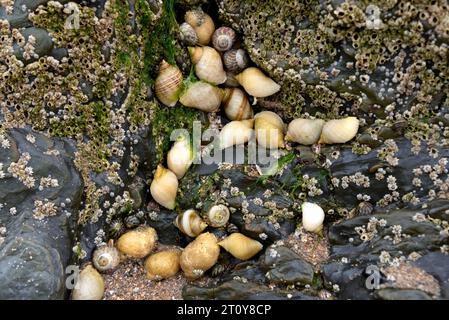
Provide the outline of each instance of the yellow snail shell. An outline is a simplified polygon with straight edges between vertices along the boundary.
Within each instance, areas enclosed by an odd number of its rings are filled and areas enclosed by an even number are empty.
[[[195,210],[189,209],[178,215],[174,221],[174,225],[182,232],[187,235],[191,237],[195,237],[199,235],[207,226],[207,225]]]
[[[216,85],[224,83],[226,80],[226,73],[224,70],[220,54],[214,49],[205,45],[204,47],[189,47],[189,51],[191,58],[193,64],[195,64],[195,73],[198,77],[200,79],[205,81]]]
[[[249,60],[248,55],[247,55],[245,50],[241,49],[233,49],[224,53],[223,57],[223,61],[226,69],[231,72],[238,72],[244,69],[248,66]]]
[[[191,25],[186,22],[185,22],[180,25],[179,30],[180,28],[180,37],[179,35],[180,40],[184,42],[187,45],[192,46],[197,44],[199,40],[197,35],[194,29]]]
[[[215,30],[212,37],[212,42],[215,49],[223,52],[228,50],[231,49],[234,44],[236,39],[236,35],[235,31],[231,28],[223,26]]]
[[[276,113],[269,111],[263,111],[255,115],[255,132],[258,144],[263,147],[272,149],[276,148],[280,148],[284,147],[284,128],[285,126],[282,120]]]
[[[258,252],[262,250],[263,246],[261,243],[244,235],[240,233],[232,233],[232,234],[219,243],[218,244],[235,257],[241,260],[247,260],[255,256]]]
[[[161,64],[160,68],[159,73],[155,81],[155,92],[156,96],[163,104],[171,107],[175,105],[178,99],[182,85],[183,78],[182,74],[180,70],[177,66],[173,66],[169,64],[164,60]]]
[[[306,231],[318,233],[322,230],[325,215],[323,210],[318,204],[308,202],[304,202],[301,207],[302,211],[302,225]]]
[[[315,143],[319,140],[323,126],[326,121],[319,119],[295,119],[289,123],[287,132],[286,136],[286,140],[294,141],[300,144],[307,145],[311,145]]]
[[[157,242],[157,234],[155,230],[151,227],[139,227],[135,229],[127,232],[122,235],[117,241],[117,248],[120,252],[129,257],[136,258],[143,258],[147,256],[155,247]]]
[[[347,117],[342,119],[330,120],[324,124],[319,141],[319,143],[324,144],[345,143],[349,141],[354,138],[358,131],[359,125],[359,120],[355,117]]]
[[[79,274],[75,287],[72,292],[72,300],[102,300],[105,288],[103,279],[99,272],[89,264],[85,267],[82,270]]]
[[[180,268],[180,259],[181,251],[176,249],[171,249],[169,250],[161,251],[149,256],[146,260],[144,265],[148,279],[157,281],[171,277],[177,274]]]
[[[151,184],[150,189],[151,194],[154,200],[158,203],[164,207],[168,209],[174,209],[175,205],[176,198],[178,185],[178,181],[177,177],[173,172],[168,169],[164,168],[162,165],[158,165],[157,169],[154,175],[154,178]]]
[[[237,81],[242,85],[246,92],[251,95],[255,97],[267,97],[274,94],[280,90],[280,85],[275,82],[270,78],[265,75],[260,69],[253,67],[249,67],[242,72],[236,76]]]
[[[224,227],[228,222],[230,217],[230,212],[228,208],[224,205],[222,204],[218,204],[220,205],[215,205],[210,208],[207,213],[207,220],[210,226],[218,228],[220,227]]]
[[[220,252],[220,248],[217,243],[217,240],[214,234],[208,232],[201,234],[184,249],[181,255],[180,262],[181,267],[184,272],[186,277],[190,279],[196,279],[200,277],[209,269],[216,264]]]
[[[225,125],[222,129],[219,136],[220,140],[220,148],[223,149],[230,147],[234,145],[239,145],[248,142],[254,132],[253,128],[254,120],[250,119],[251,120],[232,121]]]
[[[219,108],[222,100],[223,94],[221,89],[210,84],[202,81],[198,81],[189,85],[185,92],[180,96],[180,100],[181,104],[187,107],[195,108],[201,110],[205,112],[216,112]]]
[[[224,95],[222,103],[224,108],[225,113],[230,120],[242,120],[249,119],[253,118],[253,111],[250,105],[247,97],[245,93],[241,89],[237,88],[224,88]]]
[[[191,146],[190,141],[186,136],[181,135],[173,145],[167,155],[167,164],[168,168],[176,175],[179,180],[184,176],[188,169],[191,165],[193,161],[193,151]]]
[[[92,261],[94,266],[98,271],[103,272],[112,271],[116,269],[120,262],[120,255],[119,251],[115,248],[112,239],[109,243],[98,247],[93,253]]]
[[[213,34],[215,30],[215,26],[213,21],[211,17],[200,9],[195,10],[187,11],[184,18],[187,23],[192,26],[196,33],[198,37],[198,41],[200,45],[207,45],[210,41]]]

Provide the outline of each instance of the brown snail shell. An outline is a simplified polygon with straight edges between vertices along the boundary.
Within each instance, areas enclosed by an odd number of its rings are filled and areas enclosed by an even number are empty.
[[[93,254],[92,261],[94,266],[98,271],[103,272],[112,271],[116,269],[120,262],[120,254],[118,250],[114,246],[113,239],[109,243],[98,247]]]
[[[199,40],[195,30],[194,29],[191,25],[186,22],[184,22],[179,26],[180,32],[179,37],[181,41],[183,41],[186,45],[191,46],[193,46],[197,44]]]
[[[127,232],[120,237],[117,241],[117,248],[119,251],[127,256],[134,258],[144,258],[155,248],[157,240],[157,234],[155,230],[151,227],[144,226],[146,227],[139,227],[133,230]]]
[[[224,108],[225,113],[230,120],[244,120],[253,118],[254,115],[253,110],[250,105],[247,97],[245,93],[241,89],[237,88],[224,88],[224,95],[222,103]]]
[[[207,45],[210,41],[213,34],[215,30],[215,26],[213,21],[211,17],[200,9],[195,10],[187,11],[184,18],[187,23],[192,26],[196,33],[198,37],[198,43],[201,45]]]
[[[230,217],[230,212],[228,208],[224,205],[222,204],[218,204],[220,205],[215,205],[210,208],[207,213],[207,220],[210,226],[218,228],[220,227],[224,227],[228,222]]]
[[[205,45],[204,47],[189,47],[189,53],[191,57],[192,63],[195,64],[195,73],[198,77],[200,79],[216,85],[224,83],[226,80],[226,73],[224,70],[222,60],[220,54],[214,49]]]
[[[169,250],[161,251],[149,256],[146,260],[144,266],[147,273],[147,277],[151,280],[159,280],[166,279],[173,276],[177,274],[180,268],[180,261],[181,251],[176,249],[171,249]]]
[[[183,78],[182,74],[180,70],[177,66],[169,65],[164,59],[160,66],[159,73],[155,81],[155,92],[156,96],[163,104],[171,107],[175,105],[178,99],[182,85]]]
[[[218,50],[223,52],[228,50],[231,49],[234,44],[236,40],[236,35],[235,31],[231,28],[224,26],[215,30],[212,37],[212,41],[214,48]]]
[[[178,215],[174,221],[174,225],[182,232],[187,235],[191,237],[195,237],[199,235],[207,226],[207,225],[195,210],[189,209]]]
[[[234,73],[239,72],[247,67],[249,63],[249,59],[247,54],[245,50],[241,49],[233,49],[224,53],[223,57],[223,61],[226,69],[229,71]]]

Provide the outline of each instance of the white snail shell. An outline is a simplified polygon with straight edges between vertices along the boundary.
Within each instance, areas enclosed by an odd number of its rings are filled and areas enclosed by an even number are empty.
[[[248,55],[247,55],[245,50],[241,49],[233,49],[224,53],[223,57],[223,61],[226,69],[231,72],[238,72],[244,69],[248,66],[249,60]]]
[[[112,240],[109,244],[100,246],[96,249],[93,253],[92,261],[94,266],[98,271],[103,272],[112,271],[116,269],[120,262],[120,254],[118,250],[114,246]]]
[[[250,119],[251,120],[232,121],[225,125],[222,129],[219,136],[220,142],[220,148],[223,149],[230,147],[234,145],[238,145],[243,144],[249,141],[254,132],[253,128],[254,120]]]
[[[305,145],[311,145],[315,143],[319,140],[322,130],[325,121],[320,119],[295,119],[289,123],[287,132],[286,136],[286,140],[293,141]]]
[[[120,252],[129,257],[134,258],[143,258],[147,256],[156,246],[158,237],[157,236],[156,230],[151,227],[146,226],[144,227],[139,227],[133,230],[131,230],[123,234],[117,241],[117,248]]]
[[[198,77],[200,79],[216,85],[224,83],[226,80],[226,73],[224,70],[220,54],[214,49],[210,47],[205,46],[203,47],[189,47],[189,51],[192,61],[195,65],[195,73]]]
[[[282,120],[276,113],[269,111],[262,111],[254,116],[255,124],[255,132],[258,144],[263,147],[271,149],[280,148],[284,147],[284,128],[285,126]]]
[[[253,110],[250,105],[247,97],[245,93],[241,89],[237,88],[224,88],[224,95],[222,103],[224,108],[225,113],[230,120],[240,120],[251,119],[254,115]]]
[[[174,209],[175,205],[176,198],[178,185],[178,181],[177,177],[173,172],[168,169],[164,168],[162,165],[158,165],[157,169],[154,175],[154,178],[150,186],[150,191],[152,196],[155,201],[164,207],[168,209]]]
[[[104,281],[102,277],[98,271],[89,264],[84,268],[82,270],[79,274],[75,287],[72,292],[72,300],[101,300],[103,297],[105,288],[104,285]]]
[[[196,33],[198,37],[198,43],[201,45],[207,45],[210,41],[213,34],[215,30],[215,26],[213,21],[211,17],[200,9],[195,10],[187,11],[184,18],[187,23],[192,26]]]
[[[201,234],[185,248],[181,255],[180,262],[181,267],[186,277],[190,279],[196,279],[200,277],[209,269],[217,263],[220,251],[220,247],[218,246],[216,236],[208,232]]]
[[[319,141],[319,143],[324,144],[345,143],[349,141],[354,138],[357,133],[359,126],[359,120],[355,117],[347,117],[342,119],[330,120],[324,124]]]
[[[168,168],[176,175],[179,180],[184,176],[188,169],[191,165],[193,161],[193,151],[191,146],[190,141],[186,136],[181,135],[173,145],[167,155],[167,164]]]
[[[173,66],[169,64],[164,60],[161,64],[160,68],[159,73],[155,81],[155,92],[156,96],[163,104],[171,107],[175,105],[178,99],[182,85],[183,76],[180,70],[177,66]]]
[[[210,226],[218,228],[220,227],[224,227],[228,222],[230,217],[230,212],[228,208],[224,205],[222,204],[218,204],[220,205],[214,205],[208,210],[207,215],[207,220]]]
[[[301,205],[302,211],[302,225],[306,231],[318,233],[322,230],[325,215],[323,209],[318,205],[314,203],[306,202]]]
[[[174,221],[174,225],[182,232],[187,235],[191,237],[195,237],[199,235],[207,226],[207,225],[195,210],[189,209],[178,215]]]
[[[180,268],[180,261],[181,251],[177,249],[171,249],[169,250],[161,251],[149,256],[146,260],[144,265],[147,275],[150,280],[159,280],[166,279],[173,276],[177,274]]]
[[[231,49],[234,44],[236,39],[236,35],[235,31],[231,28],[223,26],[215,30],[212,37],[212,41],[214,48],[218,50],[219,51],[223,51],[223,52],[228,50]]]
[[[237,81],[242,85],[246,92],[251,95],[255,97],[267,97],[274,94],[280,90],[280,86],[274,81],[270,78],[265,75],[260,69],[253,67],[249,67],[242,72],[236,76]]]
[[[186,22],[185,22],[180,25],[180,39],[187,45],[192,46],[197,44],[199,40],[195,30],[194,29],[191,25]]]
[[[223,94],[221,89],[203,81],[199,81],[191,84],[187,87],[185,91],[181,94],[180,99],[181,104],[187,107],[195,108],[201,110],[205,112],[216,112],[219,108],[222,100]]]
[[[240,233],[232,233],[232,234],[219,243],[218,244],[235,257],[241,260],[247,260],[255,256],[258,252],[262,250],[263,246],[261,243],[244,235]]]

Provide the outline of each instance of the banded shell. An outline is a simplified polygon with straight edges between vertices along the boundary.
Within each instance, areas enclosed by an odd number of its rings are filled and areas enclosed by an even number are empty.
[[[193,46],[197,44],[199,40],[195,30],[194,29],[191,25],[186,22],[185,22],[180,25],[180,40],[184,42],[185,44],[189,46]]]
[[[224,88],[224,95],[222,103],[224,108],[225,113],[230,120],[240,120],[251,119],[254,115],[253,110],[250,105],[247,97],[245,93],[241,89],[237,88]]]
[[[119,251],[115,248],[112,239],[109,243],[98,247],[93,254],[92,261],[94,266],[98,271],[103,272],[112,271],[116,269],[120,262],[120,255]]]
[[[247,67],[249,63],[249,59],[247,54],[245,50],[241,49],[233,49],[224,53],[223,57],[223,61],[226,69],[229,71],[234,73],[239,72]]]
[[[228,208],[224,205],[222,204],[218,204],[220,205],[215,205],[210,208],[207,213],[207,220],[210,226],[218,228],[220,227],[224,227],[228,222],[230,217],[230,212]]]
[[[215,49],[223,52],[228,50],[231,49],[234,44],[236,40],[236,35],[235,31],[231,28],[224,26],[215,30],[212,37],[212,42]]]
[[[210,16],[200,9],[195,10],[187,11],[184,17],[186,22],[193,27],[198,37],[198,43],[201,45],[207,45],[210,41],[213,34],[215,30],[215,26],[213,21]]]
[[[232,234],[219,243],[218,244],[235,257],[241,260],[247,260],[255,256],[258,252],[262,250],[263,246],[261,243],[244,235],[240,233],[232,233]]]
[[[171,107],[175,105],[178,99],[182,85],[183,77],[180,69],[176,66],[169,65],[164,59],[160,66],[159,73],[155,81],[155,93],[157,98],[165,105]]]
[[[187,235],[191,237],[195,237],[199,235],[207,226],[207,225],[195,210],[189,209],[178,215],[174,221],[174,225],[182,232]]]

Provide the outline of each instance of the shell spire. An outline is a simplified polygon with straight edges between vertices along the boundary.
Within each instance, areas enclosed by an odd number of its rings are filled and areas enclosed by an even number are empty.
[[[178,100],[182,85],[183,76],[179,68],[176,66],[171,65],[164,60],[163,59],[160,66],[159,73],[155,81],[155,92],[156,96],[163,104],[171,107],[175,105]]]

